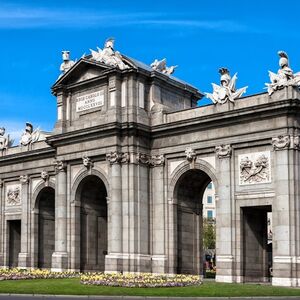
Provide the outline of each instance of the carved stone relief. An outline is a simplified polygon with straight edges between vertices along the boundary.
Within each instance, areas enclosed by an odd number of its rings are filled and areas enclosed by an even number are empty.
[[[92,161],[89,157],[85,156],[82,157],[83,165],[87,168],[91,168],[93,167],[93,163]]]
[[[260,152],[244,154],[238,156],[239,168],[239,184],[242,185],[252,184],[265,183],[271,183],[271,168],[270,151],[266,151],[264,152]]]
[[[193,151],[193,149],[189,147],[189,149],[188,147],[185,151],[186,159],[190,162],[192,162],[196,160],[196,153],[194,149]]]
[[[46,171],[44,169],[41,173],[41,177],[44,181],[48,181],[49,179],[49,173]]]
[[[7,188],[6,198],[6,202],[8,206],[13,206],[22,204],[21,203],[21,193],[20,195],[21,190],[20,186],[11,186]]]

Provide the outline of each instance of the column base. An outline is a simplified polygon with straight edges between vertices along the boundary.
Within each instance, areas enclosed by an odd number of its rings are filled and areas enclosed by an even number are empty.
[[[31,267],[30,264],[30,260],[29,253],[24,253],[20,252],[18,256],[18,268],[22,269],[24,268],[26,269]]]
[[[2,253],[0,253],[0,267],[3,266],[4,266],[4,254]]]
[[[163,274],[168,272],[168,264],[167,257],[164,255],[154,255],[151,257],[152,269],[152,273]]]
[[[230,275],[216,275],[215,281],[218,282],[229,283],[233,283],[234,281],[234,276]]]
[[[51,271],[58,272],[62,272],[68,270],[68,253],[66,252],[54,252],[52,255],[52,264]]]
[[[151,255],[135,254],[109,253],[111,254],[106,255],[105,260],[105,272],[109,273],[114,272],[132,273],[133,272],[139,273],[140,272],[151,272]]]
[[[291,287],[295,287],[299,286],[300,280],[297,278],[287,278],[273,277],[272,280],[272,286],[282,286]]]

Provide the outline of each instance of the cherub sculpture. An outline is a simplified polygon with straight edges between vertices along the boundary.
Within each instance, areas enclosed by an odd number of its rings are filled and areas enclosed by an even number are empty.
[[[227,102],[228,100],[233,103],[235,99],[239,98],[246,92],[247,86],[236,90],[235,86],[237,78],[237,73],[235,73],[233,77],[230,76],[229,71],[227,68],[221,68],[220,67],[219,72],[221,75],[220,82],[221,84],[219,85],[212,83],[213,89],[213,93],[206,93],[206,97],[212,100],[214,104],[223,104]]]
[[[62,56],[63,62],[60,66],[61,76],[65,74],[75,63],[73,60],[70,60],[70,51],[68,51],[64,50],[63,52],[62,50]]]
[[[11,147],[13,143],[13,140],[9,138],[11,137],[9,135],[5,136],[5,129],[6,128],[2,127],[0,129],[0,151],[1,151],[8,148],[9,147]]]
[[[166,58],[165,58],[161,60],[156,59],[150,64],[151,68],[155,70],[163,73],[164,74],[169,75],[173,74],[175,70],[178,66],[173,66],[167,67],[166,64]]]
[[[267,89],[270,96],[274,91],[282,89],[285,87],[290,86],[296,86],[296,87],[300,86],[300,72],[293,74],[293,70],[289,67],[289,61],[287,53],[283,51],[279,51],[278,54],[280,58],[279,60],[279,64],[280,68],[276,74],[270,71],[269,70],[269,75],[271,82],[272,83],[266,83]]]
[[[109,66],[116,67],[117,67],[121,70],[123,70],[129,68],[129,66],[128,65],[124,63],[122,56],[119,52],[114,50],[114,38],[110,38],[105,41],[105,42],[103,50],[98,47],[97,46],[97,51],[90,49],[92,55],[92,59],[105,64]]]
[[[25,129],[21,136],[20,144],[23,146],[26,146],[35,142],[38,141],[38,140],[40,136],[40,130],[39,128],[33,131],[33,125],[27,121]]]

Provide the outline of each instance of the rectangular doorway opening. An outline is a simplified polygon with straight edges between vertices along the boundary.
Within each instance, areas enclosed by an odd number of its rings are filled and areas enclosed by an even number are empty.
[[[242,247],[243,251],[243,274],[244,282],[268,282],[271,280],[272,258],[272,243],[270,243],[269,234],[270,228],[268,225],[272,209],[271,206],[256,206],[254,207],[246,207],[242,208],[242,224],[243,242]]]
[[[19,220],[10,220],[7,225],[8,225],[9,238],[8,241],[9,245],[8,254],[8,262],[9,268],[13,268],[18,266],[18,258],[21,248],[21,221]]]

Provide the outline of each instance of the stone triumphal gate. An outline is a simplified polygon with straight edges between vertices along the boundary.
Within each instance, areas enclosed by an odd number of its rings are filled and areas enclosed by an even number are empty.
[[[240,98],[245,89],[235,90],[236,75],[231,78],[227,69],[221,68],[221,85],[214,85],[214,94],[207,94],[216,104],[202,107],[195,106],[203,96],[196,88],[172,76],[175,67],[167,67],[165,60],[154,62],[151,67],[113,51],[113,40],[108,40],[103,50],[94,51],[75,63],[70,60],[68,51],[63,53],[62,73],[51,89],[57,100],[57,120],[53,133],[41,132],[28,123],[18,146],[13,146],[3,127],[0,133],[0,206],[1,210],[0,237],[0,265],[5,267],[36,268],[50,268],[57,270],[172,273],[202,273],[202,195],[208,183],[212,180],[216,188],[217,216],[217,282],[266,281],[270,275],[270,262],[267,244],[267,212],[273,212],[273,251],[272,264],[274,285],[300,285],[300,228],[299,139],[300,101],[297,78],[288,67],[288,59],[277,74],[272,73],[269,92]]]

